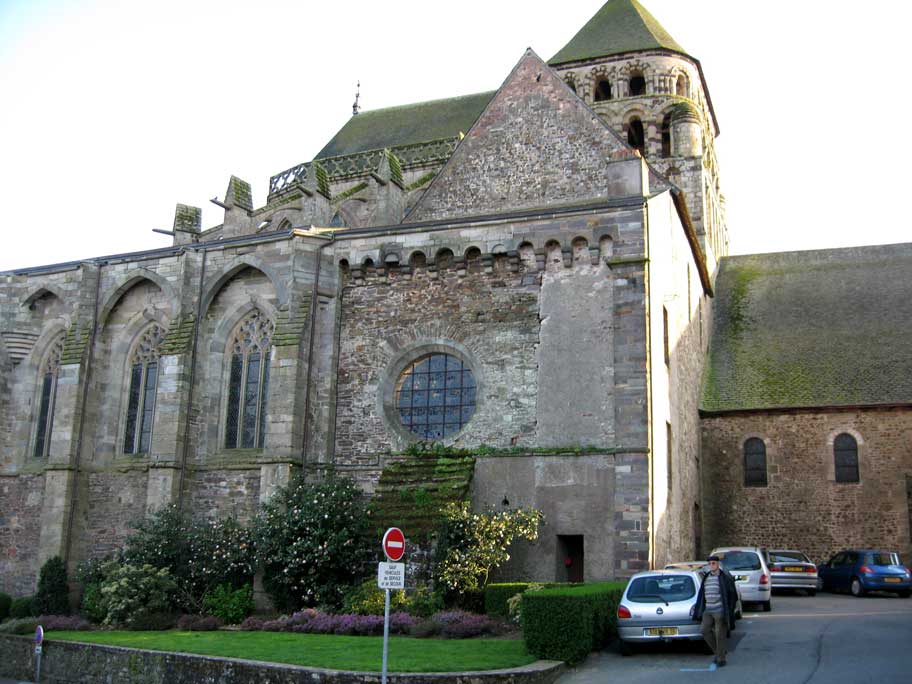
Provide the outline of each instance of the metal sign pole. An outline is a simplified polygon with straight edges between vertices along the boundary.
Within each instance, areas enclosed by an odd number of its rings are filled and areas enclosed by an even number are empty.
[[[41,645],[36,648],[37,657],[36,676],[36,684],[40,683],[41,661],[41,656],[42,658],[41,649]]]
[[[390,591],[387,587],[385,590],[385,604],[384,627],[382,665],[381,684],[386,684],[387,680],[387,662],[388,650],[389,628],[390,598]]]
[[[36,684],[40,682],[41,661],[43,646],[44,631],[42,626],[38,625],[36,629],[35,638],[36,669]]]

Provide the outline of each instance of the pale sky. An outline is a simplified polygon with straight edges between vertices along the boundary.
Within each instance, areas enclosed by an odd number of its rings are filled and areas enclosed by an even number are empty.
[[[566,0],[554,3],[519,0],[340,2],[197,0],[0,0],[0,199],[4,211],[0,271],[167,246],[172,238],[151,232],[153,228],[171,229],[176,202],[202,207],[204,229],[221,223],[222,211],[207,200],[223,196],[231,173],[252,183],[255,207],[265,203],[269,176],[312,158],[349,118],[357,80],[364,110],[497,89],[528,46],[547,61],[601,7],[600,0]],[[902,205],[911,157],[905,45],[912,14],[910,3],[880,0],[860,4],[802,0],[745,3],[734,0],[641,0],[678,42],[702,63],[722,132],[717,141],[733,254],[909,241],[910,214]]]

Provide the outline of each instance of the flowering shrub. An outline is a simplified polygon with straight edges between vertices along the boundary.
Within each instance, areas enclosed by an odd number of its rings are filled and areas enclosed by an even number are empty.
[[[73,615],[42,615],[35,619],[38,624],[42,625],[43,629],[47,631],[80,631],[89,630],[92,628],[90,623],[82,617]]]
[[[491,510],[484,513],[472,513],[468,501],[448,504],[443,511],[444,522],[438,545],[438,559],[435,575],[448,589],[459,592],[469,592],[478,590],[486,584],[490,571],[509,560],[508,548],[516,537],[534,541],[538,536],[538,527],[543,515],[539,511],[532,509],[509,510],[498,512]]]
[[[264,622],[261,626],[262,631],[285,631],[297,633],[372,636],[383,635],[384,616],[348,614],[332,614],[320,613],[310,608],[293,614]],[[405,612],[390,613],[390,634],[408,634],[417,623],[417,619]]]
[[[417,637],[431,637],[440,635],[446,638],[467,638],[490,634],[501,634],[507,630],[506,625],[485,615],[458,610],[439,612],[428,619],[413,626],[411,630],[411,635]]]
[[[172,605],[172,599],[177,587],[168,570],[164,568],[157,569],[150,565],[136,566],[124,564],[113,570],[101,586],[101,592],[107,607],[106,624],[123,624],[129,626],[134,622],[154,613],[168,613]]]
[[[262,618],[254,616],[248,616],[240,625],[240,629],[246,631],[261,631],[266,621]]]
[[[136,524],[136,532],[127,539],[124,551],[124,562],[134,565],[148,564],[153,567],[169,569],[178,586],[180,605],[188,610],[201,611],[203,598],[221,584],[228,584],[237,589],[251,582],[254,572],[254,549],[250,532],[233,516],[207,521],[192,521],[172,504],[160,509]]]
[[[177,629],[183,631],[215,631],[225,624],[219,617],[210,615],[182,615],[177,622]]]
[[[298,477],[286,487],[278,491],[263,508],[254,525],[257,554],[264,571],[264,587],[280,610],[319,605],[341,607],[345,589],[366,574],[368,562],[373,555],[369,538],[370,522],[363,496],[355,483],[349,479],[332,478],[320,483],[309,483]]]

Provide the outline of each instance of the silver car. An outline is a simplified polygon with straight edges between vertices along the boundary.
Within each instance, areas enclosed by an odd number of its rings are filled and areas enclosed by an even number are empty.
[[[816,565],[802,552],[793,550],[769,550],[768,555],[768,565],[770,570],[772,589],[802,589],[812,596],[817,594],[818,574]]]
[[[631,577],[616,611],[621,654],[629,655],[633,644],[664,642],[679,640],[703,641],[699,623],[693,620],[694,609],[701,581],[700,573],[684,570],[658,570],[641,572]]]
[[[717,555],[720,559],[721,566],[733,576],[742,603],[758,603],[764,612],[771,611],[771,581],[770,572],[766,563],[767,549],[760,547],[721,547],[713,550],[711,555]]]

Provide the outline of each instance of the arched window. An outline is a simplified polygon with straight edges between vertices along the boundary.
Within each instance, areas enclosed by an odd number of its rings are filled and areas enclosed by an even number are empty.
[[[676,80],[676,93],[678,96],[687,97],[687,82],[685,77],[683,74],[679,74]]]
[[[225,440],[225,449],[246,448],[263,448],[269,377],[269,360],[274,323],[259,310],[254,310],[245,317],[238,326],[229,347],[230,365]]]
[[[846,433],[842,433],[835,438],[834,443],[835,477],[835,482],[856,483],[860,481],[859,475],[858,452],[857,442],[853,436]]]
[[[764,487],[768,485],[767,470],[766,448],[764,442],[758,438],[749,438],[744,444],[744,487]]]
[[[604,101],[612,99],[612,94],[610,82],[606,79],[600,79],[596,84],[594,96],[594,101]]]
[[[662,118],[661,133],[662,157],[670,157],[672,153],[671,124],[671,114],[669,113]]]
[[[35,458],[47,457],[50,445],[53,423],[57,385],[64,343],[64,336],[60,335],[52,344],[42,367],[38,404],[39,408],[34,453]]]
[[[140,337],[130,358],[130,380],[123,450],[125,454],[148,453],[150,448],[157,382],[159,349],[164,336],[164,330],[159,325],[151,325]]]
[[[634,116],[627,124],[627,134],[628,144],[634,149],[638,150],[641,154],[645,155],[645,138],[644,127],[641,120]]]
[[[642,74],[633,74],[629,80],[629,88],[630,96],[638,96],[646,94],[646,81]]]

